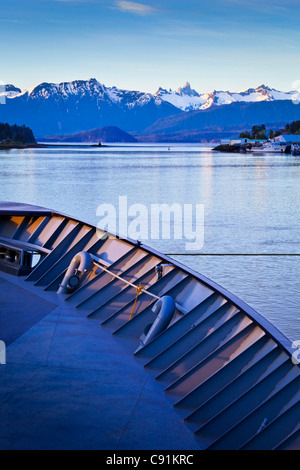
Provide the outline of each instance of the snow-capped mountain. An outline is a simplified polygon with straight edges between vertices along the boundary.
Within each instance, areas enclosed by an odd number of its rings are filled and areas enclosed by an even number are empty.
[[[238,92],[220,91],[213,91],[201,94],[194,90],[188,82],[176,91],[160,89],[154,94],[145,92],[124,90],[116,87],[107,87],[94,79],[58,83],[42,83],[29,90],[22,90],[12,85],[6,85],[5,90],[0,87],[0,122],[6,122],[20,125],[25,124],[32,128],[36,137],[41,137],[53,134],[69,134],[86,131],[106,126],[116,126],[127,132],[139,133],[153,125],[156,121],[181,114],[185,116],[187,111],[193,112],[209,111],[229,105],[238,105],[266,102],[275,102],[290,101],[299,97],[299,92],[295,91],[287,92],[280,92],[263,85]],[[259,115],[253,124],[261,121]]]
[[[9,98],[13,98],[20,95],[22,93],[21,89],[17,88],[13,85],[0,85],[0,98],[2,97]]]
[[[122,90],[115,87],[107,87],[93,78],[89,80],[80,80],[69,82],[64,82],[59,84],[49,83],[43,83],[29,90],[22,90],[11,85],[5,85],[5,91],[0,89],[0,95],[12,99],[23,96],[29,99],[46,99],[50,98],[66,100],[71,97],[76,97],[80,99],[84,97],[96,97],[100,103],[103,100],[124,106],[130,109],[152,102],[159,106],[165,101],[183,111],[206,109],[214,105],[218,106],[228,104],[235,102],[252,102],[286,100],[293,100],[299,95],[299,91],[282,92],[263,85],[256,88],[250,88],[238,92],[222,91],[212,91],[200,94],[196,90],[192,89],[190,83],[186,82],[184,86],[175,91],[161,88],[153,95],[146,92]]]
[[[176,91],[172,91],[171,88],[168,92],[166,89],[160,88],[155,94],[156,98],[160,98],[164,101],[168,102],[174,106],[184,111],[197,110],[201,109],[205,103],[205,99],[196,92],[196,91],[192,89],[188,81],[184,86],[184,87],[180,88]]]
[[[220,106],[237,102],[257,102],[266,101],[289,100],[293,100],[299,95],[299,91],[283,92],[272,89],[264,85],[262,85],[256,88],[250,88],[239,92],[221,91],[213,91],[201,94],[191,88],[190,83],[188,81],[184,86],[176,91],[161,89],[160,87],[154,96],[159,97],[163,100],[168,102],[180,109],[184,111],[199,110],[204,110],[209,108],[212,106]]]
[[[51,83],[42,83],[29,90],[21,90],[9,85],[2,94],[6,99],[6,106],[0,105],[0,121],[21,124],[25,123],[32,128],[36,136],[40,137],[52,134],[68,134],[113,125],[129,132],[141,130],[150,125],[158,119],[181,112],[181,110],[164,101],[158,96],[138,91],[131,91],[119,89],[115,87],[106,87],[95,79],[81,80],[57,84]]]
[[[86,81],[81,80],[69,82],[64,82],[59,84],[49,83],[42,83],[32,89],[26,90],[21,90],[11,85],[6,85],[2,95],[6,95],[9,99],[22,97],[32,100],[42,99],[40,100],[53,99],[57,100],[61,99],[65,100],[72,98],[82,99],[87,97],[92,98],[96,97],[99,102],[104,101],[120,104],[129,108],[133,108],[136,106],[142,106],[152,101],[158,106],[162,104],[162,99],[149,93],[145,93],[138,91],[130,91],[119,89],[115,87],[107,87],[99,82],[95,79],[91,79]]]

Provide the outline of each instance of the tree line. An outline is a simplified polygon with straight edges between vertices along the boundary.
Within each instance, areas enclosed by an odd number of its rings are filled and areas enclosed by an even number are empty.
[[[15,125],[10,125],[7,123],[0,123],[0,141],[7,140],[18,143],[26,144],[37,143],[34,136],[32,130],[24,125],[20,126]]]
[[[300,121],[295,121],[287,125],[283,128],[274,132],[274,129],[267,132],[266,128],[264,124],[260,125],[256,125],[252,127],[252,132],[247,131],[240,134],[240,138],[243,138],[257,140],[261,140],[272,139],[283,134],[291,135],[300,135]]]

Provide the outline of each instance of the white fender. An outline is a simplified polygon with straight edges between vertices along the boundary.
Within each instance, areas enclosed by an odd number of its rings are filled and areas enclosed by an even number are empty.
[[[90,266],[92,260],[90,254],[84,251],[78,253],[72,260],[62,282],[59,287],[58,294],[67,294],[72,287],[69,283],[70,279],[73,277],[77,278],[78,283],[76,288],[82,280],[83,275],[87,272]]]
[[[0,343],[0,366],[2,363],[2,365],[6,364],[6,346],[4,342],[4,341],[1,340]]]
[[[151,327],[145,338],[142,342],[142,345],[145,345],[153,339],[160,333],[167,328],[173,317],[176,307],[175,302],[173,298],[169,296],[164,296],[157,301],[151,310],[155,313],[157,313],[157,317]]]

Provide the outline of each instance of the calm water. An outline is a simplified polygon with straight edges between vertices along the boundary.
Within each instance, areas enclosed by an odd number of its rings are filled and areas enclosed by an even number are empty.
[[[128,196],[128,204],[142,203],[149,207],[156,203],[205,204],[205,241],[202,253],[230,253],[291,254],[300,253],[300,158],[280,155],[258,156],[213,153],[208,147],[193,145],[171,145],[169,150],[167,145],[146,145],[126,146],[116,145],[105,148],[94,148],[82,146],[45,149],[1,151],[1,174],[0,200],[24,202],[48,207],[97,224],[99,219],[96,215],[97,206],[102,203],[110,203],[118,207],[119,196]],[[227,288],[257,310],[292,340],[300,339],[300,258],[293,256],[176,256],[176,258]],[[185,240],[150,240],[146,243],[165,253],[185,253]]]

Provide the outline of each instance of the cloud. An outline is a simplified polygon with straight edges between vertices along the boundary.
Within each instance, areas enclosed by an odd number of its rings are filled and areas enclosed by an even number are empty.
[[[116,5],[118,9],[124,12],[134,13],[135,14],[142,15],[146,15],[150,13],[152,13],[157,10],[156,9],[150,6],[144,4],[128,1],[118,0],[120,1],[116,1]]]
[[[109,8],[116,9],[121,10],[119,11],[131,13],[139,15],[146,15],[157,11],[157,9],[151,6],[136,2],[129,1],[123,0],[115,0],[113,7],[110,4]],[[77,3],[100,3],[104,4],[105,2],[102,0],[51,0],[60,3],[70,3],[68,4]]]

